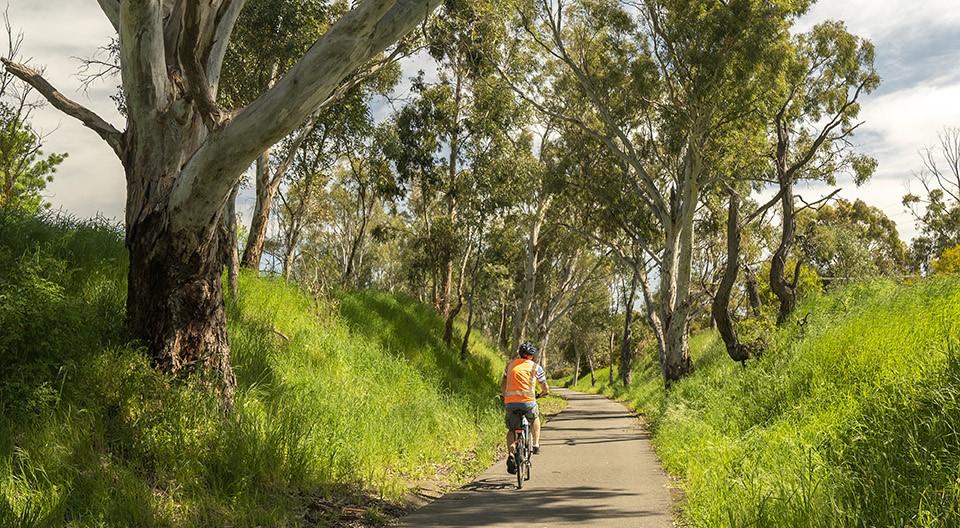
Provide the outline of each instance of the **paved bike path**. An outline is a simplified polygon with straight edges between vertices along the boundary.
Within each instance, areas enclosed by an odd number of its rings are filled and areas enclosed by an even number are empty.
[[[673,526],[667,477],[651,447],[647,433],[641,429],[635,416],[621,404],[600,396],[559,389],[550,389],[568,399],[568,406],[543,428],[541,441],[542,453],[533,457],[532,479],[525,482],[522,490],[516,489],[516,477],[507,473],[504,462],[500,461],[480,475],[474,482],[444,496],[400,520],[402,527],[501,527],[656,528]]]

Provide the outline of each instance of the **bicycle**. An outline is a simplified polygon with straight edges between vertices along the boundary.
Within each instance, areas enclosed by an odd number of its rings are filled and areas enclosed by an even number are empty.
[[[515,415],[521,416],[521,425],[514,430],[515,434],[515,453],[514,458],[516,465],[517,485],[517,489],[522,489],[524,480],[529,480],[531,476],[532,459],[532,449],[529,431],[529,423],[525,415],[527,411],[522,409],[517,409],[513,411]]]

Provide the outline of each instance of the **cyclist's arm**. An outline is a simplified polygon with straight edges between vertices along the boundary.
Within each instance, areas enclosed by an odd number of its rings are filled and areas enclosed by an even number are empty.
[[[545,396],[549,394],[549,387],[547,383],[545,371],[541,367],[537,367],[537,380],[543,392],[536,397],[541,397]]]
[[[537,397],[542,397],[546,396],[550,393],[548,384],[545,382],[540,382],[541,392]]]
[[[501,380],[500,395],[500,400],[504,400],[506,395],[505,394],[506,389],[507,375],[506,370],[503,375]]]

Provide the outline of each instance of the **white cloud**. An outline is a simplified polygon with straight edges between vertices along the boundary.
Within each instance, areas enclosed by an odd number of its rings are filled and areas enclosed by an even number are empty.
[[[798,27],[804,30],[816,23],[828,19],[843,20],[851,32],[876,41],[893,41],[916,38],[933,30],[960,27],[960,12],[957,8],[956,0],[822,0],[813,5]]]
[[[798,22],[796,30],[805,31],[817,23],[829,19],[845,21],[849,31],[872,41],[876,50],[876,67],[885,81],[874,93],[862,99],[860,119],[864,122],[854,138],[860,150],[877,158],[879,164],[874,178],[858,189],[848,180],[840,180],[842,198],[860,199],[882,210],[897,223],[902,238],[906,241],[918,234],[912,218],[901,203],[915,170],[922,164],[917,150],[936,143],[938,132],[946,125],[960,125],[960,73],[960,13],[954,0],[927,0],[923,2],[904,0],[821,0]],[[826,188],[809,189],[814,199],[830,191]]]
[[[879,169],[884,173],[898,171],[909,177],[910,169],[918,167],[919,159],[917,152],[920,148],[932,145],[937,139],[937,133],[946,126],[960,124],[960,106],[955,102],[960,101],[960,84],[937,86],[934,82],[877,97],[864,104],[861,116],[866,121],[863,132],[880,137],[872,146],[885,162]]]

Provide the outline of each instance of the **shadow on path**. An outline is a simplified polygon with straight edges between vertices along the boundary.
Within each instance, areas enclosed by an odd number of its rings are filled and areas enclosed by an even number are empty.
[[[622,528],[634,527],[666,528],[672,526],[671,506],[665,474],[650,446],[648,433],[641,429],[637,418],[620,404],[600,396],[557,390],[568,399],[568,407],[543,427],[542,452],[533,459],[532,479],[520,490],[516,489],[515,476],[507,474],[501,460],[471,483],[439,499],[402,519],[402,527],[432,526],[452,528],[526,526]]]

